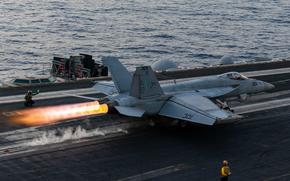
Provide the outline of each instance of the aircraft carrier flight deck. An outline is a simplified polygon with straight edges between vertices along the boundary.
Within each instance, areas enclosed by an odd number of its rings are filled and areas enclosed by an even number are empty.
[[[247,76],[268,82],[275,85],[275,89],[250,97],[244,102],[235,101],[230,105],[236,113],[243,116],[239,119],[221,123],[214,126],[188,125],[184,127],[173,125],[166,118],[152,117],[140,119],[111,114],[96,116],[89,116],[82,119],[74,119],[49,125],[31,127],[12,124],[8,121],[9,117],[18,110],[23,108],[23,96],[29,87],[13,88],[5,88],[0,90],[1,117],[0,128],[0,180],[111,180],[130,181],[153,180],[218,180],[221,160],[229,160],[232,173],[231,180],[260,180],[269,181],[290,179],[290,93],[290,62],[286,61],[260,67],[254,70],[250,66],[241,68],[237,66],[229,67],[233,71],[239,71]],[[40,89],[40,94],[35,97],[36,103],[35,107],[42,106],[88,102],[84,97],[93,97],[98,98],[103,96],[91,88],[94,83],[90,80],[76,83],[71,83],[33,87],[33,89]],[[205,69],[194,72],[187,71],[181,72],[159,73],[158,78],[162,80],[176,78],[187,78],[222,73],[229,69],[225,68],[215,68]]]

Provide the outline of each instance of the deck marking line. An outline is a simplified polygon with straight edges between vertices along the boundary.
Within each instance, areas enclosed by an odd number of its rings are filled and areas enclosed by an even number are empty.
[[[176,164],[178,165],[174,165],[158,169],[146,172],[139,174],[124,178],[120,179],[117,180],[119,181],[142,181],[155,178],[161,176],[176,172],[189,168],[189,166],[184,164]]]

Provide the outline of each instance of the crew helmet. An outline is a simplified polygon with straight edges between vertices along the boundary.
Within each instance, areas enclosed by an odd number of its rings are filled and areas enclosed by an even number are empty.
[[[227,160],[223,160],[223,165],[226,166],[228,165],[228,161]]]

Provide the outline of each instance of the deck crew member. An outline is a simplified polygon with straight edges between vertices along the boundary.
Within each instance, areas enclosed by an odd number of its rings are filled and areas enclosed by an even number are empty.
[[[39,93],[39,89],[36,93],[34,93],[30,90],[29,89],[25,95],[25,104],[24,102],[25,106],[29,107],[27,106],[31,106],[35,103],[32,99],[33,96],[38,94]]]
[[[231,174],[228,161],[226,160],[224,160],[222,164],[221,170],[220,171],[221,177],[221,181],[228,181],[228,178]]]

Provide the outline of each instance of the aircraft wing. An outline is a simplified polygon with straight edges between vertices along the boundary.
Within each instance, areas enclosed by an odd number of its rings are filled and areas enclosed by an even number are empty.
[[[221,87],[215,88],[203,89],[199,89],[198,88],[197,93],[200,95],[204,97],[213,98],[223,96],[228,94],[236,90],[237,87],[234,87],[230,86],[228,87]]]
[[[174,96],[169,99],[160,110],[159,115],[165,116],[169,117],[183,120],[195,123],[203,124],[208,125],[213,125],[216,121],[230,118],[234,115],[232,113],[221,109],[209,99],[199,95],[196,93],[182,93]]]
[[[117,93],[118,93],[118,92],[113,82],[111,81],[100,81],[96,83],[93,87],[93,88],[99,92],[103,93],[107,95],[111,95]]]

